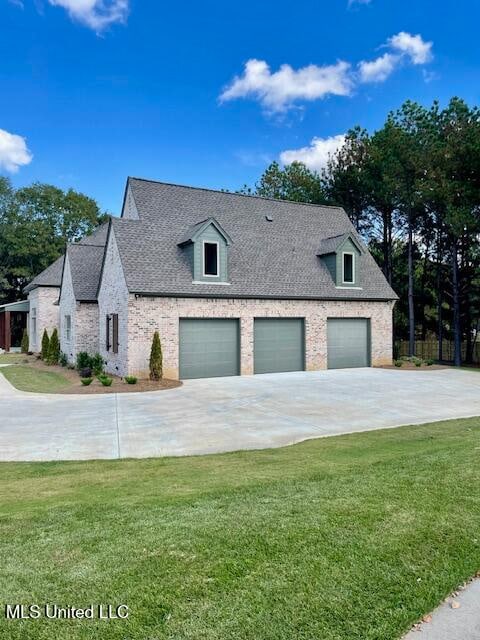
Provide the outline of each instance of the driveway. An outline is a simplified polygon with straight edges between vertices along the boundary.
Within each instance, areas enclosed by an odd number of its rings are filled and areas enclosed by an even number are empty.
[[[193,380],[186,381],[182,387],[161,392],[88,396],[31,394],[15,391],[0,373],[0,461],[30,461],[185,455],[282,446],[310,438],[460,417],[480,415],[480,372],[447,369],[414,371],[371,369],[352,369]]]

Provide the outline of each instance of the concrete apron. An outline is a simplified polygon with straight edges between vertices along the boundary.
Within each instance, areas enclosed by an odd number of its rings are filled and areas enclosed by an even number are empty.
[[[183,387],[159,392],[98,395],[60,395],[24,393],[14,390],[0,373],[0,461],[70,460],[190,455],[247,449],[278,447],[312,438],[454,418],[480,415],[480,373],[454,370],[414,371],[371,369],[354,369],[262,375],[185,381]]]

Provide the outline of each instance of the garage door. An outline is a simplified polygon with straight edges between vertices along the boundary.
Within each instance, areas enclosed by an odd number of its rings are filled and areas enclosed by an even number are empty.
[[[239,375],[239,327],[238,320],[232,319],[180,319],[179,336],[179,366],[181,379]]]
[[[327,355],[329,369],[341,368],[364,367],[370,366],[370,327],[368,319],[334,318],[327,321]]]
[[[304,370],[304,320],[297,318],[257,318],[254,322],[254,373],[261,373],[282,372]]]

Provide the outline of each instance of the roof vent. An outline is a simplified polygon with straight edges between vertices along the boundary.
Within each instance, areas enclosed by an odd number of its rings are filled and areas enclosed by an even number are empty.
[[[274,221],[273,220],[272,216],[268,215],[265,216],[266,221],[270,222]]]

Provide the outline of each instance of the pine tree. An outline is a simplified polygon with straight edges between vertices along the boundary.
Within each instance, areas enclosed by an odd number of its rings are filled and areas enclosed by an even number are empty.
[[[150,379],[158,381],[163,377],[163,360],[162,349],[159,335],[158,331],[155,331],[153,338],[149,365],[150,369]]]
[[[50,338],[49,339],[48,333],[46,329],[44,329],[41,346],[41,356],[42,360],[46,362],[47,361],[49,356]]]
[[[28,334],[26,329],[24,329],[22,338],[21,343],[21,353],[26,354],[28,353],[29,349],[29,339]]]
[[[60,356],[60,346],[57,329],[55,328],[52,333],[50,340],[48,355],[48,359],[47,360],[48,364],[53,365],[58,364]]]

